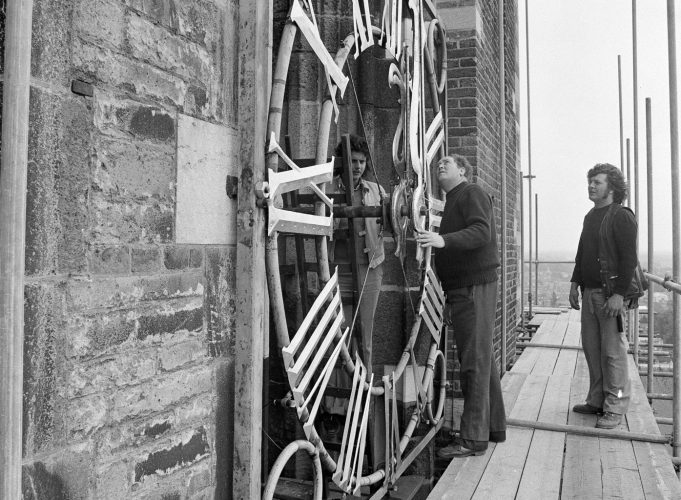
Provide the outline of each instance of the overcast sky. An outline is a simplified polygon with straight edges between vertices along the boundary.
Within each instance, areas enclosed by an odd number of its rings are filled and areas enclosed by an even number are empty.
[[[621,54],[623,98],[624,138],[630,138],[631,172],[634,176],[632,0],[528,0],[529,4],[529,40],[532,174],[536,176],[531,187],[539,199],[539,259],[544,251],[564,251],[570,259],[574,257],[584,215],[593,206],[587,196],[586,171],[597,162],[620,164],[618,83],[617,56]],[[638,79],[638,137],[640,249],[645,253],[647,243],[645,97],[651,97],[653,122],[652,133],[654,183],[655,251],[671,251],[671,187],[666,0],[637,0]],[[525,47],[525,0],[518,0],[520,50],[521,152],[523,173],[528,174],[527,97]],[[681,12],[676,8],[677,60],[681,55]],[[528,183],[525,179],[525,198],[528,193]],[[527,231],[527,205],[524,223]]]

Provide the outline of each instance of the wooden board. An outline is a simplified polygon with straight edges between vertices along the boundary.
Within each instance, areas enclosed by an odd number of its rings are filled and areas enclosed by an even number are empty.
[[[669,446],[623,439],[576,435],[559,432],[510,427],[507,431],[507,441],[490,447],[486,456],[452,461],[446,473],[451,480],[443,476],[429,498],[519,499],[652,498],[681,499],[681,487],[671,464]],[[589,387],[589,374],[583,350],[535,347],[526,349],[502,380],[507,415],[518,419],[590,427],[595,427],[597,416],[573,413],[571,407],[585,401]],[[580,311],[571,311],[556,317],[543,319],[531,342],[570,346],[580,345]],[[619,428],[642,434],[660,434],[633,361],[630,356],[630,376],[632,380],[632,397],[627,417]]]
[[[518,489],[517,498],[539,498],[546,500],[559,498],[562,473],[563,452],[565,445],[565,433],[535,430],[523,476]],[[562,375],[554,375],[549,378],[538,420],[544,422],[566,424],[569,407],[569,395],[571,379]]]
[[[601,475],[600,450],[598,439],[583,436],[569,435],[566,438],[565,454],[563,469],[563,483],[561,491],[561,498],[568,499],[594,498],[595,494],[600,495],[603,490]],[[596,416],[579,414],[571,411],[574,404],[584,403],[589,386],[588,371],[583,353],[580,352],[577,359],[577,366],[570,390],[570,410],[568,414],[568,424],[595,427]]]
[[[473,499],[486,500],[492,498],[502,498],[517,490],[522,475],[533,434],[532,429],[509,427],[507,431],[507,442],[497,445],[488,464],[488,468],[476,490]],[[547,376],[533,374],[528,376],[518,396],[514,409],[510,412],[510,417],[525,420],[536,420],[539,413],[548,380]]]
[[[483,456],[452,460],[432,491],[427,498],[438,499],[464,499],[471,498],[496,446],[495,443],[490,443],[487,453]],[[501,383],[506,413],[508,417],[516,403],[519,393],[528,374],[507,372],[502,378]],[[452,488],[455,483],[456,487]]]
[[[646,498],[681,498],[681,486],[671,463],[670,447],[660,444],[632,442],[636,461],[636,466],[639,471],[643,490]],[[659,428],[649,407],[645,389],[639,377],[632,376],[632,393],[629,410],[626,417],[628,427],[630,431],[655,434],[659,434]],[[630,356],[629,371],[635,373],[635,364]]]

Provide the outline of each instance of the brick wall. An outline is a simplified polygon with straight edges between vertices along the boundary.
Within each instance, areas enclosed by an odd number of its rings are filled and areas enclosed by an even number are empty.
[[[501,250],[501,213],[502,207],[500,138],[499,55],[498,0],[463,0],[452,7],[452,2],[438,2],[448,33],[448,128],[450,152],[465,155],[474,167],[473,181],[483,186],[493,197],[497,227],[498,242]],[[505,47],[505,130],[506,150],[505,157],[506,179],[506,221],[507,261],[506,274],[507,290],[499,292],[499,300],[505,300],[507,308],[507,365],[513,361],[515,356],[514,330],[519,320],[519,272],[518,263],[520,242],[518,228],[520,224],[519,175],[519,127],[516,101],[518,70],[517,37],[517,4],[515,0],[504,1]],[[500,301],[497,310],[495,336],[495,351],[500,362],[502,317]],[[455,379],[455,356],[449,353],[450,369]]]
[[[222,498],[231,495],[233,372],[235,245],[229,241],[178,244],[182,235],[177,234],[178,152],[187,140],[177,131],[180,119],[200,124],[227,137],[233,136],[236,123],[237,0],[166,1],[156,0],[34,0],[26,252],[24,410],[24,498]],[[209,144],[196,144],[214,162],[233,163],[232,154]]]

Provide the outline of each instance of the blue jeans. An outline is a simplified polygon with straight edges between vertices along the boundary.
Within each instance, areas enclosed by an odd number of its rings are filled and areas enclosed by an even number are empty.
[[[506,418],[500,380],[493,350],[493,337],[496,314],[497,282],[447,290],[448,318],[452,325],[460,364],[460,378],[464,401],[460,430],[462,444],[468,448],[478,450],[487,448],[490,433],[498,435],[506,432]]]
[[[630,399],[631,387],[628,371],[628,362],[627,355],[628,343],[624,332],[619,332],[616,317],[606,317],[603,309],[606,299],[601,288],[586,288],[583,294],[581,312],[581,332],[582,344],[589,371],[590,381],[590,386],[586,401],[590,405],[614,413],[622,415],[627,412]]]

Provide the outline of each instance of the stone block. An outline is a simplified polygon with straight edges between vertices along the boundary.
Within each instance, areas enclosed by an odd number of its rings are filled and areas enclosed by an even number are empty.
[[[88,316],[80,314],[70,314],[65,325],[68,333],[64,349],[66,357],[86,357],[93,356],[121,344],[132,337],[135,331],[135,315],[127,311],[114,311],[110,313]]]
[[[130,469],[131,467],[127,459],[123,460],[119,460],[107,463],[98,464],[96,471],[95,494],[96,498],[131,498],[132,474]]]
[[[214,452],[215,456],[215,470],[224,472],[215,475],[215,490],[217,499],[231,499],[232,490],[234,463],[233,455],[234,443],[234,421],[235,395],[234,362],[233,358],[221,358],[216,365],[214,393],[216,397],[214,418],[215,428]]]
[[[132,58],[144,61],[169,73],[179,75],[187,80],[191,79],[209,85],[215,72],[212,59],[206,48],[196,43],[187,42],[185,38],[175,35],[163,27],[153,23],[135,14],[129,16],[126,35],[127,39],[127,47]]]
[[[164,438],[183,429],[194,427],[198,425],[207,425],[212,416],[213,398],[212,394],[203,394],[171,407],[167,410],[152,414],[147,417],[120,420],[115,426],[105,427],[97,432],[92,439],[96,441],[99,455],[107,460],[128,452],[151,444],[156,440]]]
[[[125,4],[137,11],[145,15],[157,23],[173,31],[177,31],[179,27],[177,8],[175,0],[124,0]]]
[[[138,384],[153,377],[157,371],[157,362],[155,350],[135,349],[137,350],[97,358],[92,361],[81,363],[75,363],[65,378],[66,382],[64,389],[65,396],[70,399],[84,395],[103,393],[126,386]]]
[[[115,246],[99,247],[93,248],[88,254],[88,267],[90,272],[94,274],[129,274],[131,263],[130,254],[130,249],[126,246]]]
[[[99,130],[109,135],[113,135],[122,139],[126,142],[130,142],[131,136],[141,140],[147,140],[174,147],[176,136],[175,132],[176,124],[176,115],[174,111],[169,111],[162,107],[123,98],[101,90],[95,95],[95,122]]]
[[[126,22],[125,9],[121,2],[116,0],[76,0],[73,4],[73,30],[88,39],[120,51],[124,48],[126,43],[125,30]]]
[[[208,455],[210,448],[207,440],[206,429],[203,427],[193,430],[189,436],[184,436],[181,441],[169,447],[151,453],[145,457],[145,459],[136,463],[134,469],[134,478],[135,482],[140,482],[146,476],[157,474],[166,474],[176,468],[181,467],[202,459]]]
[[[209,354],[213,356],[227,355],[233,351],[236,326],[236,249],[232,247],[219,248],[209,247],[206,251],[205,280],[206,285],[205,298],[205,306],[206,330]]]
[[[131,271],[134,273],[150,273],[161,270],[163,265],[161,249],[158,247],[146,247],[142,248],[131,248]]]
[[[83,99],[59,96],[32,86],[29,110],[29,131],[27,189],[26,266],[27,273],[34,274],[61,272],[81,272],[85,269],[84,236],[88,225],[86,199],[89,185],[90,137],[92,114],[88,104]]]
[[[47,448],[59,437],[59,417],[55,414],[58,403],[58,397],[56,393],[60,368],[61,341],[58,333],[61,329],[61,319],[63,312],[61,308],[62,292],[50,284],[26,284],[24,291],[24,366],[23,389],[23,445],[25,452],[31,454]]]
[[[90,498],[91,492],[91,486],[95,479],[95,458],[94,444],[88,441],[84,441],[73,444],[66,445],[58,451],[51,454],[47,460],[48,466],[56,475],[64,481],[67,497],[70,500],[79,499]],[[46,498],[54,498],[50,496]]]
[[[157,68],[147,63],[130,59],[122,55],[74,36],[71,41],[73,76],[91,82],[108,84],[121,91],[129,93],[137,94],[138,98],[146,98],[180,107],[184,101],[187,88],[187,83],[181,78]]]
[[[90,210],[93,223],[90,234],[92,243],[97,244],[112,245],[124,243],[129,244],[143,244],[164,243],[172,241],[174,236],[174,205],[172,200],[168,200],[153,198],[142,200],[127,198],[113,198],[100,192],[92,192]]]
[[[68,437],[74,439],[83,438],[94,431],[106,425],[110,422],[110,410],[111,398],[106,395],[100,394],[84,397],[69,401],[64,410]]]
[[[234,0],[223,0],[213,1],[201,0],[192,2],[177,2],[178,30],[179,34],[197,44],[206,48],[209,53],[219,52],[221,41],[221,31],[224,24],[229,21],[233,21],[235,19],[226,15],[229,8],[234,8]]]
[[[53,500],[68,500],[69,498],[64,480],[57,474],[52,471],[48,470],[43,462],[38,461],[27,465],[22,465],[22,499],[27,500],[40,500],[44,498],[49,498]]]
[[[164,265],[167,270],[180,270],[190,268],[200,268],[203,264],[203,248],[199,247],[179,246],[165,246],[164,249],[163,259]]]
[[[138,277],[134,276],[125,276],[117,277],[103,276],[96,279],[71,279],[66,284],[66,305],[69,315],[83,314],[92,309],[112,308],[121,309],[136,307],[143,303],[160,299],[168,299],[184,297],[202,297],[204,292],[203,273],[201,269],[194,269],[185,272],[160,274],[153,276]]]
[[[44,81],[48,81],[57,86],[67,87],[70,76],[70,50],[69,43],[71,36],[73,2],[69,0],[35,0],[33,6],[31,65],[31,75]]]
[[[181,114],[178,120],[177,184],[176,243],[201,244],[235,244],[236,234],[236,200],[228,199],[225,193],[226,175],[238,175],[236,164],[238,151],[236,143],[236,134],[229,128],[208,123]]]
[[[171,405],[177,404],[179,401],[212,391],[212,366],[201,366],[185,370],[169,373],[164,376],[160,376],[145,384],[120,390],[110,396],[112,405],[111,418],[114,423],[128,418],[152,414],[156,412],[165,410]]]
[[[96,156],[93,172],[92,189],[114,197],[125,196],[135,197],[141,200],[150,198],[163,200],[167,203],[171,203],[174,196],[175,168],[175,160],[174,145],[164,147],[129,139],[113,139],[99,135],[96,139]],[[120,125],[122,133],[128,133],[122,124],[114,123]],[[103,127],[102,122],[98,120],[99,126]]]
[[[192,340],[173,345],[165,344],[163,348],[159,350],[159,367],[161,371],[171,371],[179,368],[186,364],[191,363],[206,356],[207,352],[205,343],[200,340]]]
[[[180,331],[199,331],[203,329],[203,299],[192,299],[177,300],[175,303],[167,303],[161,304],[157,309],[141,312],[136,319],[137,324],[136,337],[139,340],[144,340],[148,337],[158,336],[166,334],[171,334]]]
[[[319,85],[322,84],[322,88],[326,88],[324,73],[320,72],[321,64],[315,55],[309,52],[292,52],[287,85],[289,99],[293,101],[316,101],[319,90]]]

